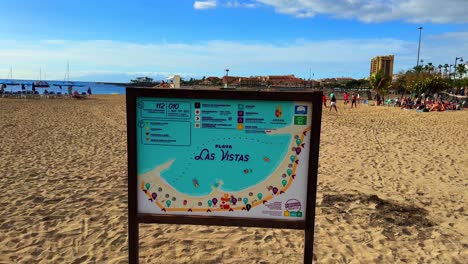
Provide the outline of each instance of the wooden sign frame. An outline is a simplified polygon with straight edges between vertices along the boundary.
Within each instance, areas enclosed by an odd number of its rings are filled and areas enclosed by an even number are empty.
[[[128,169],[128,224],[129,246],[129,263],[139,263],[139,223],[148,223],[179,224],[200,225],[233,226],[290,229],[305,230],[304,263],[312,263],[313,255],[313,248],[316,198],[319,150],[322,108],[322,92],[272,92],[250,91],[197,90],[179,89],[159,89],[127,87],[126,91],[127,125]],[[144,214],[138,213],[137,187],[137,137],[136,102],[138,97],[178,98],[195,99],[253,100],[278,101],[299,101],[312,103],[311,138],[310,142],[306,207],[305,220],[291,221],[279,219],[250,218],[211,216],[164,215],[156,214]]]

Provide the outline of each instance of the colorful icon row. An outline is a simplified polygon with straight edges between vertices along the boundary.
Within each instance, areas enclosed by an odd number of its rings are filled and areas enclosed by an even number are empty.
[[[284,216],[289,217],[302,217],[303,215],[304,214],[300,211],[294,212],[293,210],[292,212],[288,211],[284,211]]]

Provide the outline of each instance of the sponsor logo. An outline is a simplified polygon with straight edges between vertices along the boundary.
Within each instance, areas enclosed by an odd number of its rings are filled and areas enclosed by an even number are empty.
[[[298,114],[303,115],[307,114],[308,107],[306,106],[300,105],[296,105],[295,108],[295,114]]]
[[[295,199],[290,199],[285,202],[285,209],[290,212],[296,212],[301,210],[301,202],[299,200]]]
[[[306,125],[307,123],[307,116],[294,116],[294,124],[297,125]]]
[[[278,119],[279,118],[282,116],[282,110],[281,106],[277,106],[275,111],[275,115]]]

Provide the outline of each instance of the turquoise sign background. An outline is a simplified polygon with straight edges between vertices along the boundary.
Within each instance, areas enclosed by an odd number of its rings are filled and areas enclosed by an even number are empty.
[[[201,196],[209,194],[213,187],[220,186],[223,191],[240,191],[248,187],[256,185],[270,175],[279,165],[289,150],[289,144],[292,139],[291,134],[282,134],[270,135],[264,131],[283,128],[294,125],[295,120],[302,122],[306,119],[307,107],[297,107],[294,102],[272,101],[264,101],[218,100],[150,98],[139,97],[137,101],[137,166],[139,175],[148,172],[169,161],[174,161],[170,168],[162,172],[161,177],[175,189],[181,193],[193,196]]]

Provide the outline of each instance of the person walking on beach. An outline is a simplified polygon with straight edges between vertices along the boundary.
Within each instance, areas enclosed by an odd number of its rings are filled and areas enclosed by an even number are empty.
[[[91,97],[92,93],[91,89],[89,86],[87,92],[89,97],[90,95]]]
[[[322,97],[323,106],[326,107],[327,107],[326,103],[327,101],[327,97],[324,93]]]
[[[336,98],[334,94],[335,93],[331,93],[330,95],[331,99],[330,111],[329,109],[330,112],[333,107],[337,113],[336,100]]]
[[[357,103],[361,104],[360,103],[360,95],[361,94],[357,93]]]
[[[357,96],[353,91],[352,96],[352,101],[351,108],[353,108],[353,104],[356,109],[357,107]]]
[[[73,90],[72,86],[68,86],[67,92],[68,90],[68,96],[72,97],[71,96],[73,91],[71,90]]]
[[[344,100],[344,105],[347,105],[349,102],[348,98],[349,100],[349,95],[346,91],[343,96]]]

